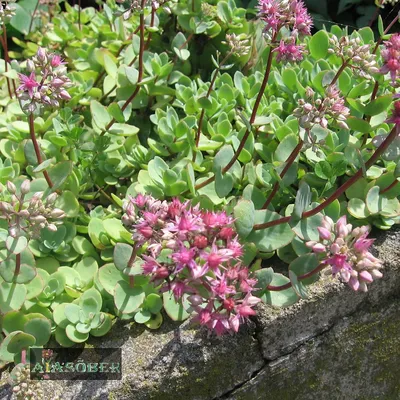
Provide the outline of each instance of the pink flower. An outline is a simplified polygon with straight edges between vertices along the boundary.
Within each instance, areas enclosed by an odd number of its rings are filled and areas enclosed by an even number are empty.
[[[211,249],[210,253],[204,252],[202,254],[203,258],[205,259],[207,264],[210,268],[214,270],[220,266],[223,262],[229,261],[232,257],[232,251],[228,249],[218,249],[218,248],[215,243],[214,243],[211,248]]]
[[[209,278],[210,283],[212,292],[214,295],[222,299],[225,299],[227,295],[232,294],[233,294],[237,291],[232,286],[228,285],[228,283],[225,275],[222,275],[220,278],[216,279]]]
[[[197,266],[194,260],[194,257],[196,253],[196,249],[194,248],[189,249],[181,245],[179,252],[173,253],[170,257],[177,263],[179,267],[184,267],[186,266],[193,267]]]
[[[396,101],[394,104],[394,108],[392,114],[385,122],[390,123],[397,124],[395,125],[400,125],[400,101]]]
[[[19,74],[20,80],[21,80],[21,84],[18,88],[17,90],[22,92],[27,91],[28,91],[30,98],[33,98],[33,89],[39,86],[39,84],[36,80],[36,77],[35,72],[31,72],[31,73],[28,78],[28,76],[21,74]]]
[[[294,62],[302,60],[303,56],[304,49],[304,45],[295,45],[295,38],[291,36],[288,43],[286,43],[282,40],[277,48],[272,51],[277,53],[276,61],[281,62],[279,61],[287,62]]]
[[[318,228],[319,235],[321,239],[325,240],[329,240],[331,237],[331,232],[327,229],[323,227],[318,227],[317,230]]]
[[[397,34],[393,34],[389,40],[384,42],[385,48],[381,52],[382,57],[384,60],[384,64],[379,71],[384,74],[389,73],[392,81],[392,84],[396,84],[396,80],[400,77],[400,33],[395,33]]]
[[[67,63],[63,61],[63,60],[58,54],[54,54],[51,58],[51,63],[50,61],[51,66],[55,68]]]

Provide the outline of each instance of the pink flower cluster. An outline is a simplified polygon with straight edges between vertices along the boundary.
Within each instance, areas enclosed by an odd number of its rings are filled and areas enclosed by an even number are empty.
[[[259,0],[258,10],[259,8],[259,17],[266,23],[265,32],[271,36],[276,36],[279,31],[283,28],[287,28],[294,37],[309,35],[311,34],[312,20],[302,0],[290,0],[286,1],[278,0]]]
[[[228,332],[237,332],[240,324],[248,317],[255,314],[253,307],[261,300],[251,294],[257,281],[250,276],[248,268],[241,264],[242,249],[233,226],[233,219],[224,212],[201,211],[198,206],[191,207],[188,201],[183,203],[178,198],[170,202],[157,200],[151,197],[139,194],[135,198],[131,197],[125,205],[122,220],[133,232],[133,239],[137,246],[145,245],[143,272],[150,276],[156,286],[161,285],[161,291],[172,291],[176,300],[180,302],[185,294],[191,306],[190,311],[196,314],[193,320],[207,327],[218,335]]]
[[[394,101],[394,108],[391,115],[389,117],[385,122],[390,123],[397,124],[395,125],[400,126],[400,101],[396,101],[395,103]],[[398,97],[400,96],[396,96],[394,97]]]
[[[347,283],[353,290],[367,291],[367,284],[372,283],[374,279],[378,279],[383,276],[380,270],[383,267],[382,262],[368,251],[375,239],[368,239],[369,227],[365,226],[357,227],[353,229],[352,225],[347,223],[347,216],[342,216],[335,225],[330,217],[324,216],[321,227],[318,228],[320,238],[319,242],[313,241],[307,242],[306,245],[322,257],[322,263],[326,264],[331,266],[333,276],[338,276],[342,281]]]
[[[59,101],[72,99],[70,95],[66,89],[72,86],[70,79],[66,76],[67,70],[64,64],[66,64],[58,54],[46,52],[48,51],[40,47],[34,57],[27,61],[27,68],[30,73],[29,75],[19,74],[21,84],[17,90],[19,93],[18,97],[22,108],[24,112],[31,113],[35,111],[40,105],[46,106],[59,107]],[[36,75],[39,70],[39,77]]]
[[[291,36],[286,40],[281,40],[279,46],[272,51],[278,53],[276,58],[278,62],[295,62],[303,60],[303,56],[305,49],[305,45],[299,44],[301,45],[296,45],[296,41],[295,37]]]
[[[390,39],[384,43],[385,47],[381,52],[382,57],[384,61],[384,65],[381,67],[380,72],[384,74],[390,73],[392,84],[395,85],[400,77],[400,34],[398,33],[392,35]]]

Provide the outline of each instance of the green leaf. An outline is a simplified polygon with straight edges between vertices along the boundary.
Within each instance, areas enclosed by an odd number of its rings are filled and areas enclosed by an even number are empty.
[[[69,339],[73,342],[76,343],[81,343],[85,342],[89,338],[89,334],[88,333],[84,334],[77,331],[74,325],[70,324],[67,326],[65,331],[68,338]]]
[[[57,198],[55,205],[58,208],[62,209],[65,213],[68,218],[73,218],[78,216],[79,210],[79,203],[76,197],[71,191],[65,190],[64,190],[61,195]]]
[[[71,303],[66,305],[64,311],[66,318],[73,324],[77,324],[80,320],[80,316],[81,308],[76,304]]]
[[[167,314],[172,320],[177,321],[182,321],[186,319],[190,316],[190,314],[186,312],[186,311],[182,304],[176,302],[173,294],[170,290],[169,292],[164,292],[163,295],[163,301],[165,310]],[[187,306],[189,306],[188,303]]]
[[[114,289],[117,283],[122,280],[127,279],[115,266],[114,264],[110,263],[106,264],[99,269],[97,277],[100,283],[104,289],[107,293],[113,296],[114,294]]]
[[[156,314],[161,311],[163,304],[163,302],[161,298],[158,294],[152,293],[147,296],[143,306],[144,307],[151,312],[151,313]]]
[[[65,308],[71,304],[66,303],[62,303],[55,307],[53,311],[53,318],[55,323],[61,328],[65,329],[70,322],[69,321],[65,314]]]
[[[48,173],[53,184],[52,191],[55,191],[60,188],[70,175],[72,173],[73,165],[72,161],[69,161],[65,160],[67,161],[62,161],[58,163],[52,167],[48,170]]]
[[[272,282],[274,274],[274,272],[272,268],[263,268],[255,272],[255,276],[257,280],[257,285],[256,283],[255,288],[266,289],[268,285]]]
[[[317,268],[319,264],[316,254],[306,254],[297,258],[289,264],[289,270],[293,272],[297,276],[304,275],[311,272]],[[306,285],[316,282],[318,279],[318,274],[315,274],[310,277],[302,280],[301,282]],[[292,283],[293,285],[293,280]]]
[[[253,228],[255,216],[255,209],[254,204],[251,200],[241,199],[234,208],[235,226],[237,231],[240,236],[244,239],[249,235]]]
[[[74,342],[68,338],[64,329],[60,327],[57,327],[55,331],[55,338],[56,340],[61,346],[66,347],[71,347],[76,343]]]
[[[370,214],[368,210],[364,201],[358,198],[351,198],[347,205],[347,209],[350,215],[358,219],[363,219],[367,218]]]
[[[51,323],[47,318],[43,317],[44,318],[35,318],[31,319],[25,324],[24,328],[24,332],[32,335],[35,339],[35,346],[42,346],[46,344],[49,340],[51,335]]]
[[[121,243],[117,243],[114,249],[113,257],[115,266],[121,271],[128,267],[128,263],[132,255],[133,249],[133,247],[127,244]]]
[[[311,56],[316,60],[326,58],[327,54],[328,54],[329,42],[329,37],[326,31],[322,30],[321,30],[312,36],[312,37],[309,42],[309,48]]]
[[[101,131],[104,131],[106,126],[110,123],[111,119],[111,118],[106,108],[102,104],[95,100],[92,100],[90,104],[90,108],[92,117],[93,125]]]
[[[298,296],[292,287],[284,290],[278,291],[274,291],[266,290],[264,294],[261,298],[265,303],[275,306],[280,307],[286,307],[294,304],[298,301],[299,297]],[[290,279],[283,275],[275,272],[273,278],[269,286],[279,286],[284,285],[290,282]]]
[[[368,211],[372,214],[376,214],[383,210],[386,206],[388,200],[386,197],[380,196],[380,187],[378,186],[373,186],[368,192],[366,198],[366,204]]]
[[[34,345],[36,340],[34,336],[30,334],[23,332],[17,332],[11,339],[8,344],[7,349],[8,352],[13,353],[19,353],[23,350],[27,350],[29,347]]]
[[[142,304],[145,298],[145,293],[141,287],[135,287],[131,288],[129,284],[125,281],[120,281],[116,284],[115,289],[114,300],[116,308],[123,314],[132,313],[138,309]]]
[[[73,268],[79,273],[83,286],[89,286],[93,281],[94,277],[96,274],[98,270],[98,264],[96,260],[94,258],[90,257],[83,257],[82,260],[75,264],[74,264]]]
[[[100,325],[100,326],[91,330],[90,333],[92,336],[99,337],[103,336],[109,332],[112,326],[112,320],[110,315],[106,313],[101,313],[103,320]]]
[[[358,118],[352,117],[348,117],[350,118],[347,118],[346,122],[350,129],[353,130],[357,132],[365,133],[369,133],[372,129],[371,125],[366,121]]]
[[[297,223],[297,221],[301,219],[303,213],[308,207],[310,205],[312,196],[310,188],[305,182],[302,182],[297,192],[295,201],[294,210],[292,216],[292,217],[294,221],[292,222]]]
[[[161,313],[156,313],[158,314],[152,314],[150,320],[145,323],[146,327],[147,327],[150,329],[157,329],[162,325],[163,319]]]
[[[136,313],[134,318],[135,322],[140,323],[138,324],[143,324],[149,321],[151,317],[152,313],[146,310],[141,310]]]
[[[104,66],[107,73],[109,75],[113,78],[116,79],[118,68],[116,64],[112,58],[106,53],[104,55]]]
[[[10,311],[3,316],[2,323],[2,328],[3,332],[7,335],[14,331],[22,331],[24,330],[24,326],[27,321],[27,319],[25,315],[21,312],[17,311]]]
[[[285,223],[265,229],[254,231],[246,238],[246,241],[254,243],[260,251],[267,252],[271,252],[290,243],[295,235],[288,223]],[[267,210],[255,210],[255,224],[261,224],[273,221],[281,218],[280,214]]]
[[[391,94],[386,94],[388,95],[381,96],[370,102],[365,106],[364,113],[369,116],[372,116],[377,115],[388,109],[392,105],[393,101],[393,95]]]
[[[25,286],[21,284],[2,282],[0,285],[0,310],[3,314],[10,311],[16,311],[20,309],[23,304],[25,300],[27,291]]]
[[[12,253],[16,255],[21,253],[24,249],[25,250],[28,244],[27,238],[23,236],[21,236],[14,238],[12,236],[8,236],[6,242],[6,246],[8,250]]]

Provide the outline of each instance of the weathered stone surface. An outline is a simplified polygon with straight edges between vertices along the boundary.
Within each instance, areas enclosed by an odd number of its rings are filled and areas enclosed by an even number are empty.
[[[226,398],[232,400],[266,400],[270,399],[289,400],[318,400],[322,399],[337,400],[347,399],[368,400],[394,400],[400,398],[400,381],[398,375],[400,360],[400,301],[389,305],[385,305],[380,308],[362,311],[355,316],[342,318],[333,328],[324,334],[312,339],[290,354],[267,364],[258,375]]]
[[[159,331],[149,331],[138,325],[117,324],[107,337],[91,340],[90,345],[97,347],[121,347],[123,354],[123,381],[43,382],[50,400],[57,389],[61,390],[63,400],[99,399],[144,400],[209,400],[218,399],[247,400],[279,400],[348,399],[400,399],[400,381],[396,375],[400,361],[400,304],[398,298],[400,287],[400,228],[388,232],[380,233],[376,245],[376,254],[385,261],[384,278],[373,283],[368,293],[355,293],[345,285],[326,277],[310,288],[311,297],[285,309],[277,309],[263,305],[259,307],[258,317],[237,335],[219,338],[207,336],[205,332],[192,329],[189,322],[175,324],[167,319]],[[5,397],[9,389],[5,384],[0,390],[0,398]]]

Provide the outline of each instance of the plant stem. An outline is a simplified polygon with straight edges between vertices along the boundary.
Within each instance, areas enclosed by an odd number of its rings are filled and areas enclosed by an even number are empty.
[[[43,163],[43,159],[42,159],[39,146],[35,135],[34,120],[34,119],[32,112],[29,116],[29,122],[30,136],[33,143],[35,152],[37,159],[39,165]],[[53,184],[47,171],[45,170],[44,169],[43,173],[47,183],[50,188],[52,188]]]
[[[330,197],[313,209],[302,213],[302,219],[305,219],[314,215],[318,214],[320,212],[338,198],[350,187],[360,179],[363,175],[363,168],[360,168],[357,172],[333,193]],[[399,128],[395,126],[385,140],[379,147],[371,157],[365,164],[365,166],[368,170],[378,159],[387,148],[393,141],[397,137]],[[276,220],[261,224],[256,224],[253,229],[256,230],[260,230],[279,225],[284,223],[288,223],[291,219],[289,215],[288,217],[283,217],[277,220]]]
[[[269,53],[267,63],[266,70],[262,84],[254,105],[252,113],[249,122],[252,126],[256,118],[257,112],[259,107],[266,88],[271,70],[272,63],[273,57],[273,48],[272,44],[275,40],[276,35],[272,38]],[[252,130],[247,129],[234,155],[229,163],[222,169],[222,174],[226,173],[233,165],[235,163],[244,147],[247,140]]]
[[[3,22],[2,30],[3,28],[3,35],[2,39],[0,36],[4,52],[5,68],[6,73],[8,70],[8,63],[10,63],[10,59],[8,53],[7,32],[6,26]],[[12,93],[10,81],[11,82],[12,80],[15,97],[16,95],[16,88],[14,80],[10,79],[11,78],[6,77],[8,92],[11,99],[12,97]]]
[[[389,191],[396,186],[397,186],[398,183],[400,183],[397,178],[389,185],[389,186],[384,189],[383,188],[380,192],[380,194],[383,194]]]
[[[81,0],[78,0],[78,22],[79,30],[81,30]]]
[[[24,348],[21,352],[21,362],[22,364],[26,364],[26,358],[27,350],[25,349]]]
[[[382,43],[383,39],[383,38],[390,30],[399,19],[399,17],[397,14],[396,16],[391,22],[388,26],[383,33],[383,34],[378,40],[376,43],[375,47],[372,53],[373,54],[375,54],[380,44]]]
[[[34,9],[32,15],[28,31],[28,35],[30,33],[32,28],[35,16],[39,6],[40,0],[38,0]]]
[[[383,4],[384,0],[380,0],[379,5],[379,6],[377,6],[374,14],[369,22],[368,26],[371,28],[375,21],[378,17],[380,13],[380,7]]]
[[[155,18],[156,9],[152,4],[151,16],[150,27],[152,27],[154,26]],[[147,40],[145,46],[146,51],[149,48],[151,40],[152,34],[153,33],[149,32]]]
[[[303,145],[303,141],[301,140],[300,139],[299,143],[294,149],[287,160],[284,168],[280,174],[280,176],[283,180],[283,178],[299,154]],[[279,182],[276,182],[274,185],[272,192],[271,192],[263,206],[262,209],[267,209],[277,192],[279,188]]]
[[[14,274],[14,279],[16,279],[20,272],[21,262],[21,254],[19,253],[20,254],[16,254],[16,266]]]
[[[307,273],[300,276],[298,276],[298,280],[304,280],[311,277],[312,276],[321,271],[328,266],[326,265],[328,264],[323,264],[321,263],[313,270]],[[266,289],[272,291],[282,291],[291,288],[292,286],[291,282],[289,282],[285,284],[280,286],[276,286],[268,285]]]
[[[140,84],[143,78],[143,62],[145,46],[144,37],[144,10],[145,0],[141,0],[141,8],[142,10],[140,16],[140,25],[139,29],[140,35],[140,42],[139,59],[138,80],[137,85],[135,90],[132,94],[125,102],[121,108],[123,112],[134,99],[139,92],[141,87]],[[105,130],[99,135],[102,136],[113,126],[116,121],[114,117],[105,128]]]
[[[222,61],[217,69],[216,69],[207,92],[205,98],[208,99],[212,91],[219,72],[221,67],[223,66],[231,55],[232,54],[230,51]],[[198,148],[200,139],[202,125],[205,114],[205,108],[202,108],[198,124],[197,132],[196,133],[195,144],[196,148]],[[196,158],[196,153],[194,152],[192,160],[194,163]]]
[[[137,247],[135,246],[132,251],[132,253],[130,258],[128,262],[128,268],[130,268],[132,267],[134,262],[136,258],[137,251]],[[134,284],[134,277],[133,275],[129,275],[129,283],[131,288],[133,288]]]

